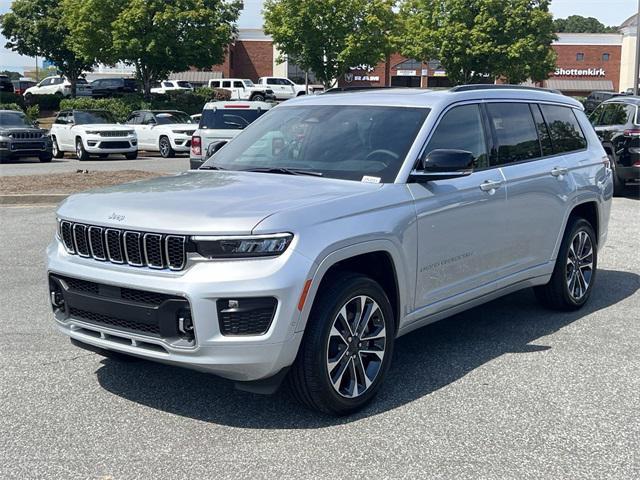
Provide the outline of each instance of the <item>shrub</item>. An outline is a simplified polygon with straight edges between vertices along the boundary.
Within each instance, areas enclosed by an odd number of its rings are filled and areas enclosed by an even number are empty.
[[[24,102],[22,96],[12,92],[0,92],[0,104],[16,104],[20,106],[24,105]]]
[[[32,106],[37,105],[40,110],[53,111],[58,110],[60,107],[61,97],[56,95],[32,95],[27,102],[25,98],[24,102],[26,106]]]
[[[40,114],[40,109],[38,105],[33,105],[28,107],[27,106],[26,114],[29,119],[33,121],[38,119]]]
[[[0,110],[11,110],[18,111],[22,112],[23,110],[21,106],[16,103],[0,103]]]
[[[124,98],[111,98],[97,99],[85,97],[79,97],[81,98],[69,99],[63,99],[60,103],[60,109],[63,110],[71,109],[90,110],[105,110],[111,113],[117,122],[124,122],[127,118],[132,110],[138,109],[137,105],[133,108],[133,104]]]

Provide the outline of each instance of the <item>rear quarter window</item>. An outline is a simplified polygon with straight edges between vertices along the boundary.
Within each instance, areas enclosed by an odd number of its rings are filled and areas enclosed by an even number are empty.
[[[587,147],[587,142],[574,112],[572,108],[552,105],[541,105],[540,107],[546,122],[550,134],[553,151],[556,154],[574,151],[581,150]]]

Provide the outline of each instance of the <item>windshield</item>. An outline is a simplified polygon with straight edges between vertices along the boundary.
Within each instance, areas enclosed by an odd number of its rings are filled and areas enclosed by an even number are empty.
[[[175,124],[179,124],[192,123],[192,119],[184,112],[161,112],[155,114],[156,120],[158,125]]]
[[[260,116],[266,112],[266,110],[258,109],[249,109],[243,110],[235,108],[233,109],[207,109],[203,111],[200,122],[200,129],[243,129],[250,124]]]
[[[253,124],[206,162],[204,166],[212,166],[232,170],[273,169],[281,168],[313,171],[327,177],[360,181],[381,182],[393,182],[418,131],[429,113],[429,109],[379,106],[303,106],[275,108]]]
[[[254,85],[254,83],[250,80],[243,80],[245,86],[249,87],[253,87]]]
[[[86,124],[103,124],[116,123],[112,116],[109,112],[105,111],[74,111],[74,120],[75,124],[79,125]]]
[[[28,119],[25,115],[19,112],[2,112],[0,115],[0,126],[5,127],[33,127],[32,123]]]

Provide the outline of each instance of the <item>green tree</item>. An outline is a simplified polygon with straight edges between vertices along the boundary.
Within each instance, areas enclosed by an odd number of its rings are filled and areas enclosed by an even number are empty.
[[[135,66],[138,77],[148,98],[153,82],[163,80],[172,72],[185,71],[191,67],[208,68],[223,61],[226,50],[236,34],[235,25],[241,6],[239,1],[211,0],[64,0],[65,21],[72,33],[72,47],[78,52],[86,54],[93,53],[101,63],[113,64],[121,61]]]
[[[393,0],[267,0],[264,5],[264,28],[266,33],[272,36],[274,42],[282,53],[295,61],[302,69],[313,71],[326,87],[330,87],[337,78],[347,72],[351,66],[362,65],[374,66],[383,59],[389,48],[389,26],[394,24]]]
[[[571,15],[565,19],[559,18],[554,20],[554,28],[556,32],[569,33],[617,33],[619,27],[613,26],[606,26],[594,17],[585,17],[578,15]]]
[[[549,0],[408,0],[402,7],[400,12],[403,23],[401,50],[403,54],[422,60],[439,59],[453,83],[471,83],[485,77],[506,79],[510,83],[519,83],[528,79],[543,80],[555,66],[556,55],[550,44],[555,38],[552,15],[548,12]]]
[[[71,94],[75,97],[77,81],[84,71],[91,69],[95,63],[95,58],[91,53],[81,54],[70,48],[69,36],[70,32],[62,20],[63,14],[62,3],[58,0],[14,0],[11,6],[11,11],[3,15],[0,19],[2,33],[8,40],[5,47],[23,55],[44,57],[53,63],[59,72],[66,76],[71,84]]]

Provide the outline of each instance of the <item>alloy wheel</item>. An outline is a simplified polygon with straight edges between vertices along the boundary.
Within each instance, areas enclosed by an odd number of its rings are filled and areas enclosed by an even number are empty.
[[[163,137],[160,141],[160,145],[159,145],[161,156],[165,158],[169,156],[169,152],[170,146],[168,140],[164,138]]]
[[[593,274],[593,267],[594,253],[592,241],[588,233],[583,230],[579,230],[575,235],[570,244],[568,251],[566,267],[566,280],[569,293],[575,301],[581,300],[587,292],[589,288]]]
[[[380,307],[371,297],[362,295],[351,298],[343,305],[334,319],[327,343],[326,366],[330,382],[336,392],[340,395],[347,398],[353,398],[361,396],[371,387],[378,375],[382,366],[387,344],[384,315]]]

